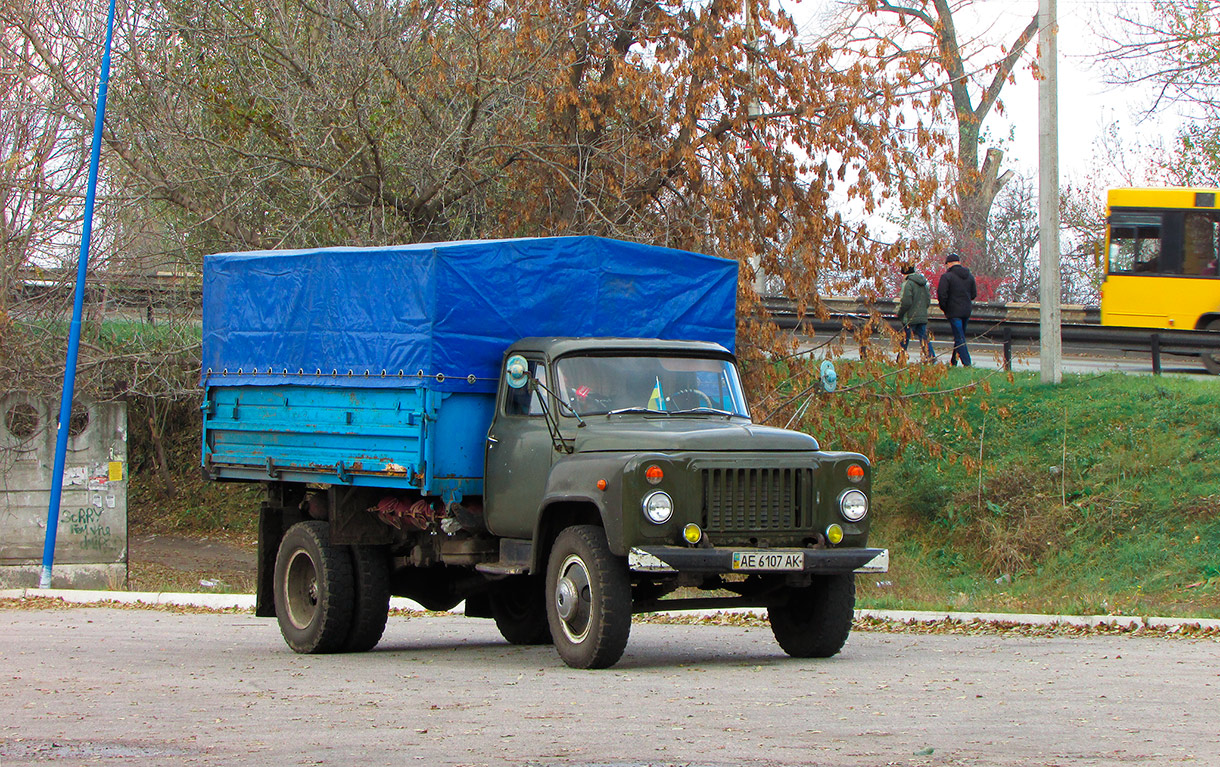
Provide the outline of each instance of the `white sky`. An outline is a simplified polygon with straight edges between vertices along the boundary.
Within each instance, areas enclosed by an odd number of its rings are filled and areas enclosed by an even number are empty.
[[[1098,54],[1105,42],[1093,31],[1098,15],[1116,4],[1111,0],[1057,0],[1060,31],[1058,39],[1058,100],[1059,122],[1058,138],[1061,184],[1090,173],[1104,179],[1106,158],[1099,156],[1094,142],[1111,124],[1118,123],[1127,139],[1123,148],[1138,153],[1140,148],[1163,141],[1168,146],[1178,124],[1176,115],[1163,113],[1151,118],[1144,112],[1152,103],[1152,90],[1137,86],[1116,86],[1105,83],[1102,63],[1098,63]],[[1018,74],[1017,82],[1006,86],[1004,97],[1007,115],[996,118],[994,128],[999,134],[1004,120],[1011,122],[1014,132],[1012,165],[1026,175],[1036,178],[1038,163],[1038,84],[1027,71]],[[1037,10],[1037,1],[1004,3],[987,0],[981,6],[1003,18],[1013,18],[1009,24],[1014,30]],[[1018,16],[1020,10],[1030,14]]]
[[[1091,176],[1100,183],[1120,183],[1103,171],[1108,161],[1095,155],[1094,140],[1116,121],[1123,126],[1124,148],[1134,151],[1172,136],[1178,120],[1170,114],[1148,119],[1141,113],[1151,102],[1151,92],[1144,88],[1108,86],[1096,58],[1105,43],[1095,30],[1107,11],[1120,5],[1130,6],[1147,0],[1056,0],[1060,31],[1058,39],[1058,89],[1060,176],[1062,185]],[[992,110],[983,126],[995,138],[1011,138],[1004,166],[1036,181],[1038,173],[1038,83],[1024,61],[1015,72],[1016,83],[1006,84],[1001,95],[1005,114]],[[955,16],[959,42],[976,37],[998,45],[1010,42],[1038,11],[1039,0],[977,0]],[[818,29],[817,14],[836,0],[779,0],[810,32]],[[978,64],[999,57],[998,49],[987,58],[978,58]],[[1030,58],[1036,53],[1037,37],[1028,48]]]

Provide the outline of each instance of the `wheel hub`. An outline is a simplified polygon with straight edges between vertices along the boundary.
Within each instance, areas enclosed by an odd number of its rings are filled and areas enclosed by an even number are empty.
[[[556,611],[565,634],[571,642],[582,643],[588,635],[592,610],[592,603],[589,574],[585,563],[578,555],[570,555],[565,559],[555,583],[553,597]]]
[[[576,612],[578,597],[578,588],[569,577],[564,577],[558,581],[555,595],[557,612],[564,621],[570,621]]]
[[[302,549],[291,554],[286,572],[284,587],[284,603],[289,621],[295,628],[303,630],[309,626],[317,613],[320,593],[317,568],[308,553]]]

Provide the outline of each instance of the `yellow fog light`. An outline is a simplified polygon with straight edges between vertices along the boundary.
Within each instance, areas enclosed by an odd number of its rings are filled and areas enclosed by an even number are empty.
[[[839,524],[831,524],[826,529],[825,533],[828,541],[833,545],[839,544],[843,539],[844,535],[843,530]]]
[[[699,526],[693,523],[689,523],[683,527],[683,537],[691,545],[697,544],[702,539],[702,532]]]

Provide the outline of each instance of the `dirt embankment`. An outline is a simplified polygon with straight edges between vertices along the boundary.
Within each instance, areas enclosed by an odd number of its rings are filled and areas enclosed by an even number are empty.
[[[128,589],[138,591],[173,591],[233,593],[251,593],[254,587],[256,560],[256,549],[253,541],[187,537],[157,534],[133,533],[128,542],[129,580]]]

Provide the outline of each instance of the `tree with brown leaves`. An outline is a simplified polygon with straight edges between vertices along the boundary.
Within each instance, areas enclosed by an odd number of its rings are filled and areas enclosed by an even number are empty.
[[[835,427],[813,395],[818,369],[796,352],[803,337],[766,323],[751,277],[761,271],[769,288],[795,301],[801,313],[824,311],[820,297],[849,290],[880,296],[905,244],[884,243],[841,212],[846,201],[866,217],[890,206],[919,209],[930,205],[937,188],[918,172],[917,154],[934,155],[937,136],[921,124],[911,128],[907,79],[825,43],[801,46],[793,18],[771,4],[737,0],[512,0],[496,3],[442,0],[170,0],[120,16],[104,142],[106,190],[126,226],[162,243],[186,271],[197,271],[200,254],[213,251],[563,234],[598,234],[711,253],[742,263],[739,348],[763,416],[805,427]],[[884,368],[887,350],[845,368],[856,416],[902,414],[908,388],[931,380],[932,367]],[[65,83],[68,62],[47,44],[84,14],[42,14],[33,0],[29,11],[7,17],[45,77]],[[93,119],[88,89],[77,86],[63,90],[80,122]],[[868,448],[881,421],[874,419],[861,432],[830,434],[835,443]],[[876,317],[852,342],[891,337]]]
[[[956,132],[946,180],[952,184],[955,195],[945,211],[955,236],[949,246],[974,264],[985,254],[988,218],[995,198],[1013,174],[1003,170],[1003,151],[997,146],[986,147],[984,123],[993,110],[1002,109],[1000,97],[1004,85],[1010,81],[1038,30],[1037,14],[1003,46],[993,45],[986,34],[963,38],[957,19],[978,8],[975,0],[917,0],[909,3],[892,0],[865,0],[845,19],[838,37],[842,46],[864,53],[903,77],[908,95],[935,113],[946,110]]]

